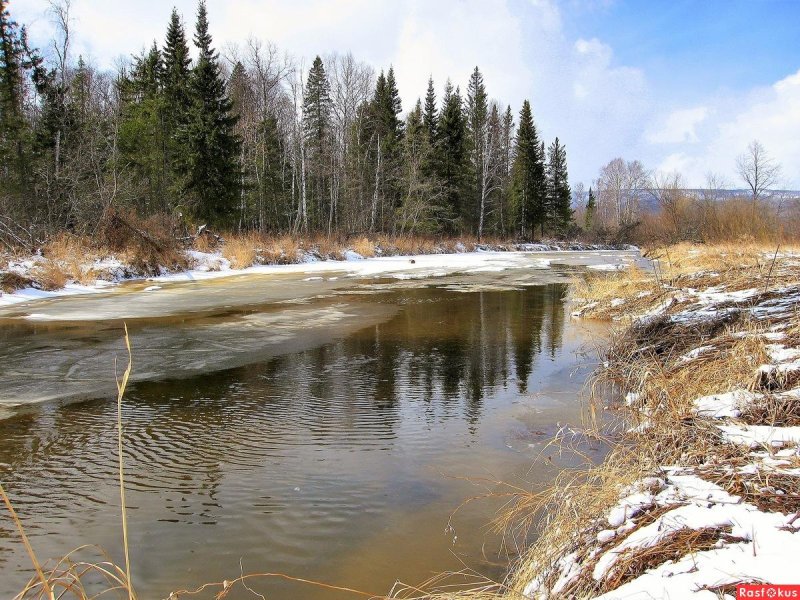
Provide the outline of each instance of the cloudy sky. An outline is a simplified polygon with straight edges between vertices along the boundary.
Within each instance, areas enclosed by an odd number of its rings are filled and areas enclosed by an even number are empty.
[[[474,65],[481,67],[490,96],[518,111],[524,97],[531,100],[537,125],[547,142],[557,135],[566,144],[572,184],[582,181],[588,186],[601,166],[616,156],[643,161],[647,168],[682,172],[690,186],[702,186],[709,171],[722,176],[730,186],[741,186],[735,172],[735,158],[756,138],[783,167],[783,187],[800,188],[800,0],[674,0],[668,1],[568,0],[207,0],[212,32],[217,47],[253,36],[273,42],[307,64],[317,54],[348,51],[379,69],[394,65],[405,108],[423,94],[430,74],[440,91],[447,76],[463,88]],[[161,0],[73,0],[75,51],[98,66],[111,68],[119,56],[138,52],[155,39],[162,42],[172,3]],[[32,40],[44,49],[52,32],[46,0],[10,0],[10,10],[17,21],[28,24]],[[189,29],[193,28],[196,0],[173,0]]]

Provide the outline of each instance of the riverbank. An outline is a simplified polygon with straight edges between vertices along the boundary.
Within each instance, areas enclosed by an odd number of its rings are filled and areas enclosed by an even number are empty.
[[[249,235],[220,238],[202,234],[186,247],[169,246],[173,241],[154,240],[147,244],[129,244],[123,249],[116,250],[94,244],[87,238],[64,236],[40,249],[36,254],[0,254],[0,306],[50,297],[101,292],[126,281],[143,280],[158,282],[188,279],[194,280],[236,275],[277,271],[272,267],[281,267],[280,272],[295,272],[299,270],[366,270],[352,265],[368,259],[381,259],[370,272],[378,273],[408,269],[421,256],[462,255],[491,252],[546,252],[626,249],[572,242],[553,241],[526,243],[456,239],[433,240],[424,238],[363,237],[342,242],[325,238],[301,239],[288,236],[271,238]],[[404,257],[404,261],[390,259]]]
[[[579,472],[567,472],[546,497],[522,498],[516,506],[520,514],[541,514],[540,537],[525,555],[510,584],[509,597],[544,598],[734,598],[737,583],[798,583],[794,564],[800,549],[800,320],[800,253],[745,245],[721,247],[679,246],[650,252],[657,260],[653,274],[634,269],[614,274],[590,274],[576,286],[574,318],[615,320],[619,326],[595,383],[614,390],[619,401],[606,408],[618,412],[621,428],[609,434],[616,446],[602,465]]]

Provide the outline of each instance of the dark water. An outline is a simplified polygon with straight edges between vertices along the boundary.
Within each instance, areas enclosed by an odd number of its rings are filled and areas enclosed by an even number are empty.
[[[124,398],[125,450],[133,576],[140,598],[165,598],[171,591],[236,577],[241,573],[278,572],[383,594],[399,579],[415,585],[437,572],[469,568],[501,578],[509,560],[501,539],[486,528],[501,500],[476,501],[453,513],[466,498],[499,489],[492,481],[505,481],[535,489],[545,485],[572,460],[567,455],[533,463],[561,423],[580,425],[581,405],[577,397],[594,360],[579,353],[597,332],[570,323],[564,300],[567,284],[553,283],[508,290],[464,292],[430,286],[316,300],[302,309],[350,311],[351,325],[311,324],[296,345],[298,331],[284,339],[285,351],[260,353],[258,345],[235,367],[175,379],[134,383]],[[57,557],[84,543],[98,544],[121,561],[114,394],[78,402],[41,404],[0,421],[0,477],[21,516],[39,558]],[[6,330],[7,339],[27,339],[32,357],[68,337],[76,350],[120,343],[118,324],[97,325],[62,331],[48,329]],[[0,596],[11,597],[31,575],[29,563],[9,519],[0,518]],[[203,320],[133,326],[134,366],[150,341],[205,324],[224,325],[228,320],[261,318],[267,309]],[[248,585],[271,599],[352,597],[273,579],[252,579]],[[160,361],[179,360],[180,348],[158,348]],[[227,597],[253,597],[240,588]],[[264,327],[274,335],[274,322]]]

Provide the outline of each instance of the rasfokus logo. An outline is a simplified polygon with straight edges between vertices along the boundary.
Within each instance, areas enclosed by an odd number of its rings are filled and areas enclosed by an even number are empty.
[[[737,587],[737,599],[796,599],[800,600],[800,585],[792,585],[784,584],[780,585],[766,584],[739,584]]]

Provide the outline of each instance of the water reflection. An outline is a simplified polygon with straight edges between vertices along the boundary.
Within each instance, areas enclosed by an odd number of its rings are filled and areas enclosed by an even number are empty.
[[[526,471],[535,449],[512,449],[508,441],[519,418],[541,418],[551,422],[578,414],[573,395],[582,382],[564,380],[563,373],[580,362],[573,353],[582,340],[574,335],[565,343],[564,283],[508,291],[456,292],[430,287],[343,299],[349,303],[372,302],[399,307],[392,318],[370,323],[355,333],[301,351],[277,355],[241,367],[189,378],[135,383],[124,401],[125,445],[135,569],[142,597],[164,597],[173,589],[236,575],[242,556],[253,569],[287,572],[384,593],[398,576],[419,582],[432,571],[454,568],[453,542],[442,533],[450,512],[471,492],[465,483],[441,475],[482,473],[513,477]],[[40,555],[56,556],[87,540],[118,549],[115,406],[106,397],[76,404],[43,406],[0,422],[0,476],[17,506]],[[27,561],[7,520],[0,521],[0,593],[13,593],[28,573]],[[456,551],[479,563],[483,526],[490,516],[485,509],[465,511],[464,531]],[[298,596],[278,584],[264,586],[277,598]],[[548,385],[568,391],[566,398],[545,397]],[[404,528],[426,523],[411,539]],[[552,410],[540,417],[526,416],[534,410]],[[317,591],[304,589],[303,597],[314,598]],[[372,568],[352,569],[359,562]]]

